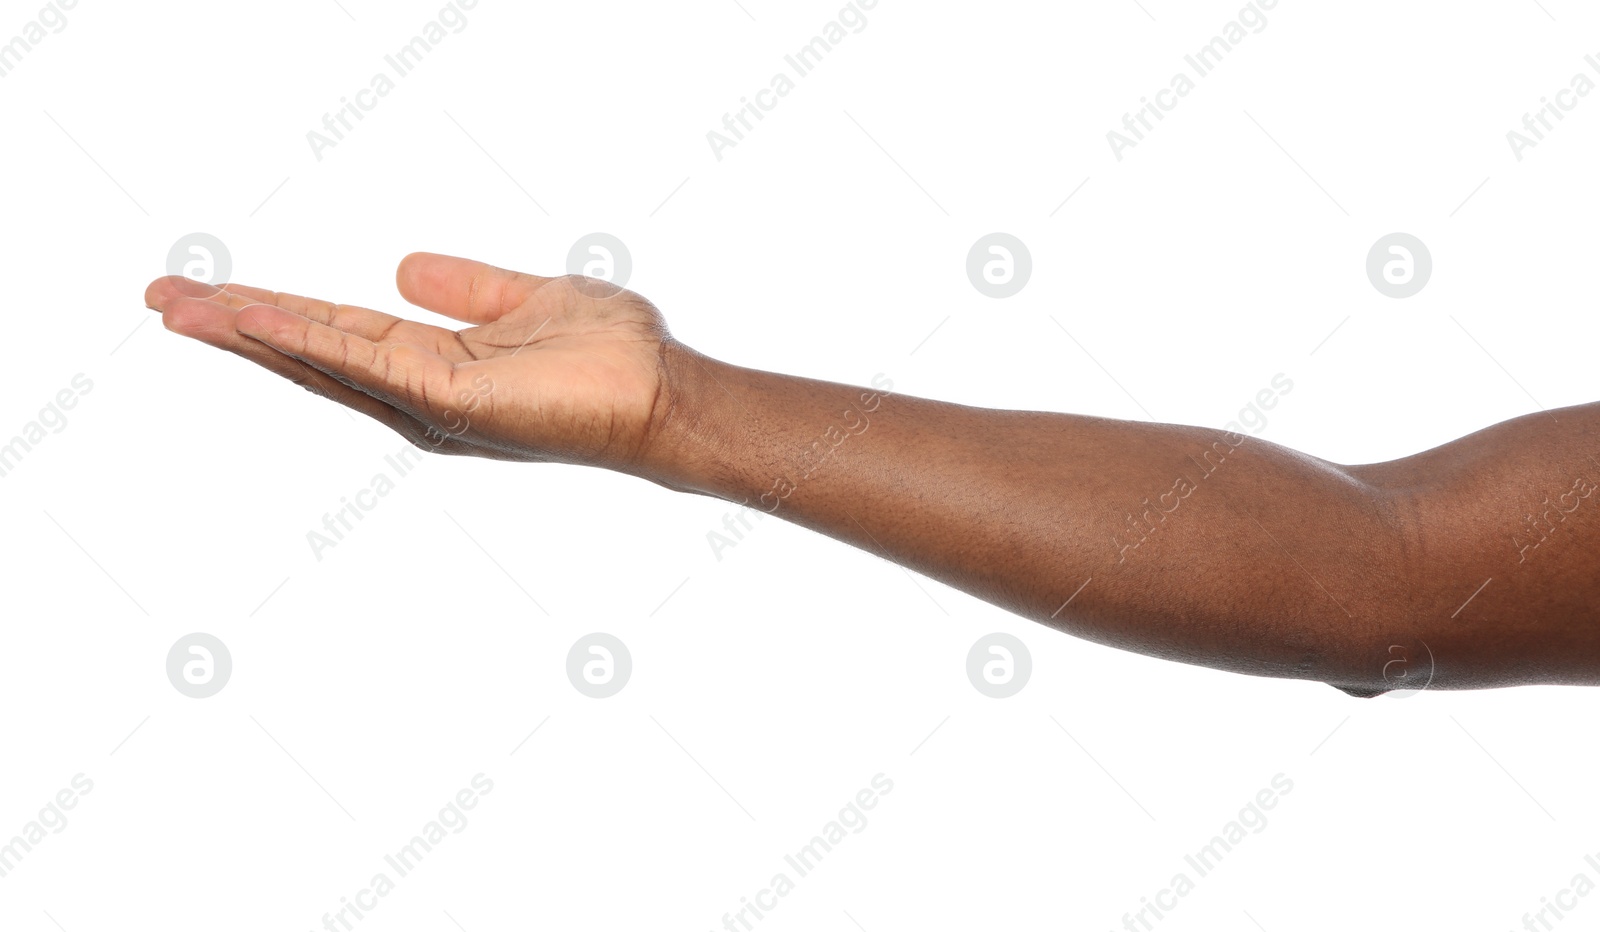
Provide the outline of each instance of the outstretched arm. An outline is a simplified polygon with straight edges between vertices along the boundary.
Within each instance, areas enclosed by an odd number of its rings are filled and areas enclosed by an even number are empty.
[[[1321,680],[1361,696],[1396,688],[1470,688],[1532,683],[1600,684],[1600,485],[1600,404],[1515,419],[1407,459],[1367,466],[1340,466],[1262,440],[1220,430],[1062,414],[980,409],[760,372],[684,355],[675,366],[682,395],[664,429],[682,467],[661,466],[669,484],[770,508],[791,520],[882,555],[1031,619],[1107,645],[1237,672]]]
[[[1361,696],[1396,688],[1472,688],[1532,683],[1600,684],[1600,517],[1600,404],[1517,418],[1418,455],[1382,464],[1343,467],[1259,439],[1218,430],[1051,413],[990,410],[903,396],[884,380],[857,387],[753,370],[711,359],[671,339],[656,308],[638,296],[587,278],[547,279],[420,253],[402,263],[397,282],[408,301],[476,325],[458,333],[354,307],[231,285],[218,289],[181,279],[158,279],[146,294],[170,329],[234,352],[382,421],[420,445],[443,452],[602,466],[766,511],[884,556],[1029,618],[1111,646],[1242,673],[1320,680]]]

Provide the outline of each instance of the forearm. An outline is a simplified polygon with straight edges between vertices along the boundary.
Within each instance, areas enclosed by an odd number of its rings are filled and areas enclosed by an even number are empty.
[[[757,507],[883,556],[1027,617],[1112,646],[1239,672],[1381,686],[1387,648],[1414,634],[1395,612],[1405,586],[1408,556],[1394,502],[1340,467],[1259,440],[1217,430],[1059,414],[981,409],[737,367],[679,352],[673,379],[682,389],[664,419],[674,456],[657,481]]]

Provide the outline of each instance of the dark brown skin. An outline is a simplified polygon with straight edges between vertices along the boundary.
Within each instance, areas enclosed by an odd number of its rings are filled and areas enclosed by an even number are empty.
[[[424,448],[446,453],[595,465],[764,510],[890,559],[1031,619],[1109,646],[1240,673],[1318,680],[1363,697],[1398,688],[1468,689],[1526,684],[1600,684],[1600,403],[1515,418],[1423,453],[1385,463],[1344,467],[1252,437],[1211,429],[1063,414],[983,409],[898,395],[886,381],[856,387],[748,369],[711,359],[672,339],[659,312],[642,297],[587,278],[543,278],[443,256],[417,253],[403,261],[396,280],[407,301],[475,325],[458,332],[366,310],[236,285],[218,288],[180,278],[158,279],[145,294],[169,329],[237,354],[381,421]]]

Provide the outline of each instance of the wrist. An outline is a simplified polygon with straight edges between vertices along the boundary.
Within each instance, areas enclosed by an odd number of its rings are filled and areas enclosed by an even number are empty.
[[[727,406],[733,403],[726,386],[736,368],[720,362],[668,337],[660,344],[658,392],[648,421],[641,453],[630,472],[671,489],[726,498],[732,481],[728,457],[736,445],[728,430]]]
[[[820,475],[837,475],[864,452],[860,440],[844,446],[849,438],[865,433],[891,391],[893,382],[879,374],[868,388],[755,370],[714,360],[670,339],[662,344],[660,389],[638,474],[668,488],[713,496],[775,513],[802,484],[812,491]]]

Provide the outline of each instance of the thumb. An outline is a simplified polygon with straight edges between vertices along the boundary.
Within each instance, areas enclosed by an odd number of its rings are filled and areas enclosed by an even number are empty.
[[[552,279],[507,270],[474,260],[420,252],[406,256],[398,267],[396,279],[399,292],[409,303],[468,323],[488,324],[524,303],[537,290]]]

